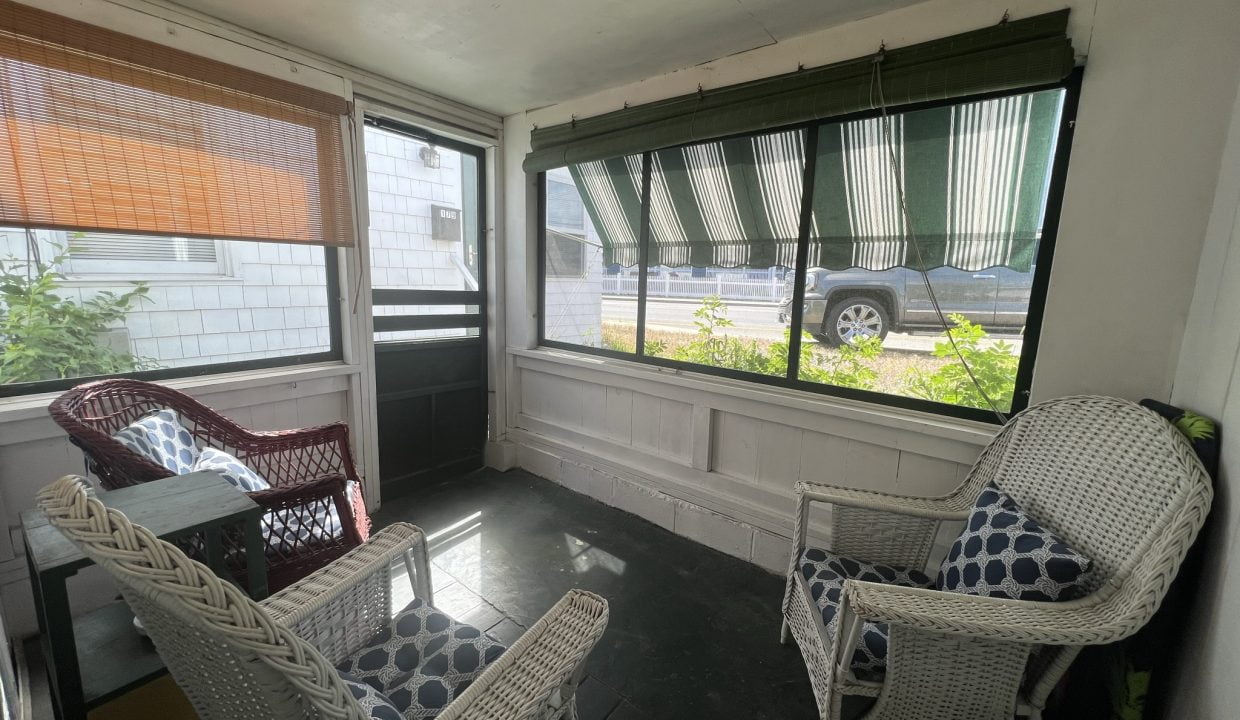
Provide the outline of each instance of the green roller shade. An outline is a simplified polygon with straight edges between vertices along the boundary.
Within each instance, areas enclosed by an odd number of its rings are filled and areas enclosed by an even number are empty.
[[[808,260],[810,267],[870,269],[953,267],[969,271],[1002,266],[1026,272],[1036,255],[1064,91],[1054,88],[889,115],[886,127],[881,117],[826,123],[807,131],[818,133]],[[805,129],[751,135],[651,152],[650,229],[649,266],[791,267],[795,265],[805,158]],[[631,266],[639,262],[641,157],[631,156],[568,166],[604,249],[604,262]]]
[[[838,116],[873,108],[872,83],[875,57],[868,56],[850,61],[652,103],[534,131],[523,169],[533,172],[749,132]],[[1075,63],[1072,45],[1066,34],[1069,10],[1062,10],[886,52],[881,62],[884,97],[889,107],[1059,82],[1071,72]]]
[[[1000,266],[1028,272],[1036,255],[1064,91],[1053,89],[891,115],[889,119],[890,145],[885,141],[883,122],[877,118],[820,125],[813,202],[813,225],[809,234],[809,266],[839,270],[851,268],[882,270],[899,266],[926,270],[944,266],[973,271]],[[901,206],[901,186],[908,213]]]
[[[639,258],[642,160],[640,156],[631,156],[571,165],[569,170],[593,224],[603,240],[604,256],[604,265],[618,264],[628,266],[637,265]]]
[[[796,130],[731,139],[681,148],[665,149],[652,154],[650,266],[791,267],[795,264],[799,219],[799,208],[804,168],[804,131]]]

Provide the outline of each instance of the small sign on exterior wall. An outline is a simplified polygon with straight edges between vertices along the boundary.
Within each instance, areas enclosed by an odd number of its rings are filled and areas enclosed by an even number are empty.
[[[432,234],[432,240],[461,241],[461,210],[441,205],[431,204]]]

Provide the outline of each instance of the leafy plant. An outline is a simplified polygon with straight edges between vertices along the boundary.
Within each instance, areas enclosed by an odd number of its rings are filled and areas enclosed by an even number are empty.
[[[1212,420],[1191,411],[1185,411],[1181,417],[1175,423],[1176,427],[1190,440],[1194,441],[1215,438],[1215,425]]]
[[[734,325],[727,315],[727,305],[717,296],[706,296],[694,313],[694,323],[697,328],[695,338],[670,354],[673,359],[703,365],[779,375],[785,370],[773,368],[771,360],[758,342],[734,337],[719,331]],[[661,351],[666,354],[667,348],[662,347]],[[655,354],[648,348],[648,354]]]
[[[981,346],[988,335],[981,327],[970,322],[962,315],[952,314],[950,318],[955,326],[944,332],[953,338],[960,355],[972,372],[973,378],[959,360],[949,338],[935,343],[933,355],[951,361],[933,372],[917,369],[910,370],[905,377],[906,388],[913,396],[944,403],[986,409],[990,407],[982,393],[989,397],[1001,411],[1008,412],[1012,403],[1019,357],[1010,344],[999,340],[986,347]]]
[[[149,367],[152,361],[99,344],[99,337],[122,322],[126,314],[146,299],[148,288],[137,282],[132,290],[118,294],[106,290],[83,302],[62,298],[56,291],[65,277],[55,269],[68,257],[63,248],[58,248],[58,255],[48,263],[38,259],[24,260],[12,256],[0,262],[0,339],[4,343],[0,358],[0,384],[120,373]]]

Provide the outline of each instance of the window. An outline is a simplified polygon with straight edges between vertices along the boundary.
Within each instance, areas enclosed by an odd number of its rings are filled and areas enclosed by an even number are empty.
[[[1036,348],[1067,150],[1064,132],[1078,82],[1071,78],[1056,87],[858,115],[786,129],[660,149],[627,158],[570,165],[544,173],[543,343],[578,348],[653,363],[978,419],[1023,408]],[[580,278],[566,240],[582,237],[587,272]]]
[[[637,340],[637,295],[639,280],[637,273],[642,182],[642,157],[631,156],[547,171],[546,175],[544,211],[547,220],[543,240],[543,277],[542,312],[544,337],[553,341],[619,352],[634,352]]]
[[[61,242],[67,250],[63,269],[72,276],[106,275],[129,279],[175,275],[223,275],[222,256],[215,240],[200,238],[172,238],[96,233],[55,233],[52,242]]]
[[[338,359],[340,344],[334,307],[337,290],[335,249],[264,242],[198,240],[183,242],[161,237],[96,235],[0,228],[0,395],[48,391],[77,385],[81,378],[121,374],[152,379]],[[226,277],[219,275],[219,255],[229,256],[232,273]],[[173,274],[161,278],[159,267]],[[194,275],[196,266],[203,266],[203,274]]]
[[[584,233],[574,234],[547,228],[546,272],[548,277],[561,278],[579,278],[585,275],[586,269],[587,241]]]

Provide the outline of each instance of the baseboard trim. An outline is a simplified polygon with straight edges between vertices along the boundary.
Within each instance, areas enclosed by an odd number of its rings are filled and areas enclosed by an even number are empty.
[[[731,503],[716,503],[695,493],[680,492],[675,482],[610,460],[605,457],[527,430],[514,430],[509,432],[516,450],[516,463],[522,469],[611,506],[634,514],[680,535],[778,574],[786,572],[789,563],[791,516],[782,518],[760,508],[740,508]]]

